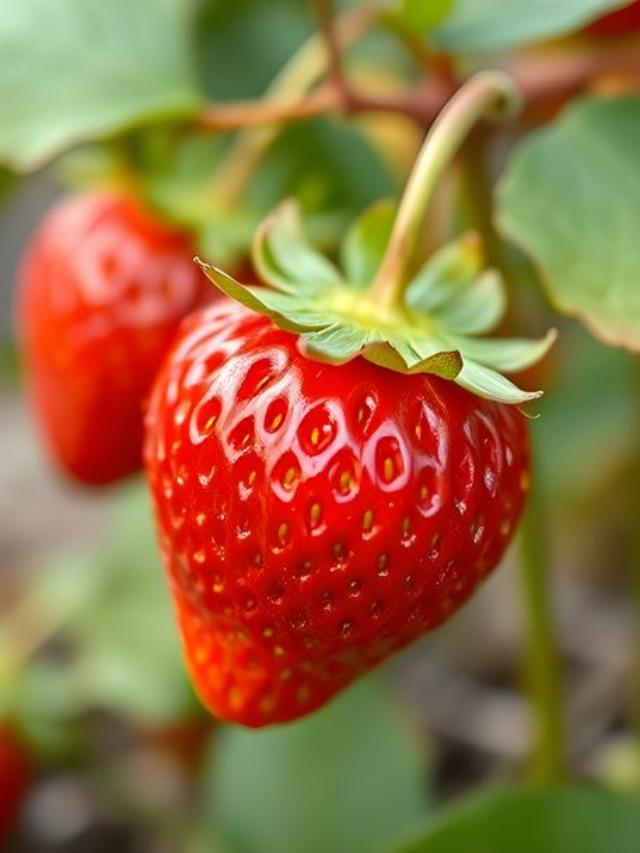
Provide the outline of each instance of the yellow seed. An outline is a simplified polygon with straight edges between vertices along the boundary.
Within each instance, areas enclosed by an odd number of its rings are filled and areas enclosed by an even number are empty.
[[[291,668],[286,668],[282,670],[281,669],[280,676],[281,680],[286,681],[290,680],[292,677],[293,673],[291,669]]]
[[[283,484],[286,488],[290,487],[293,482],[295,478],[295,471],[293,468],[289,468],[285,473],[283,480]]]
[[[214,582],[213,587],[213,591],[218,594],[224,591],[224,583],[219,579]]]
[[[204,549],[201,549],[193,554],[193,559],[196,563],[201,564],[205,563],[206,557],[206,553]]]
[[[266,715],[272,713],[276,706],[276,702],[275,698],[272,694],[268,694],[261,699],[259,707],[261,712]]]
[[[362,526],[364,531],[367,532],[371,530],[373,517],[373,512],[369,509],[364,512]]]
[[[263,637],[267,639],[273,637],[275,633],[275,629],[272,627],[266,627],[263,631]]]
[[[365,416],[365,411],[363,407],[359,407],[357,414],[357,419],[358,423],[361,423]]]
[[[281,543],[285,543],[288,533],[289,529],[287,523],[281,523],[278,529],[278,537]]]
[[[410,530],[410,520],[408,517],[404,518],[402,523],[403,535],[404,538],[408,537]]]
[[[309,700],[310,702],[311,695],[309,687],[304,685],[297,689],[297,698],[299,703],[303,705],[308,704]]]
[[[274,418],[271,425],[271,430],[275,430],[279,427],[283,420],[283,415],[279,412]]]
[[[284,656],[285,652],[284,648],[280,645],[276,645],[273,650],[275,656],[280,657]]]
[[[343,544],[338,542],[334,544],[333,549],[333,553],[335,557],[339,559],[343,555],[344,549]]]
[[[340,477],[340,486],[343,491],[349,490],[351,485],[351,474],[347,471],[343,471]]]
[[[205,524],[206,520],[206,514],[202,512],[201,512],[196,515],[196,522],[198,526],[202,526]]]
[[[420,441],[422,437],[422,429],[420,424],[417,424],[415,428],[415,432],[416,438]]]
[[[205,424],[205,431],[209,431],[214,425],[216,423],[217,417],[218,416],[214,415],[209,418]]]
[[[318,428],[314,427],[311,433],[310,439],[312,446],[318,446],[320,439],[320,433]]]
[[[378,568],[382,570],[386,569],[388,565],[388,555],[384,553],[382,554],[381,554],[378,560]]]
[[[435,550],[439,547],[441,540],[441,534],[439,533],[435,533],[431,541],[431,548]]]
[[[229,703],[231,707],[235,710],[239,710],[242,706],[243,702],[242,697],[242,693],[238,687],[234,685],[229,689],[228,696]]]
[[[311,505],[310,512],[310,521],[312,526],[316,526],[320,520],[321,512],[321,506],[317,501]]]
[[[384,478],[387,482],[392,480],[395,472],[395,468],[394,463],[392,458],[388,457],[384,460],[383,467],[383,474]]]
[[[203,647],[198,647],[195,653],[195,660],[197,664],[202,665],[207,660],[208,656],[207,649]]]
[[[425,501],[428,497],[429,495],[429,491],[426,485],[422,485],[419,492],[419,496],[421,501]]]
[[[253,471],[251,471],[248,477],[248,485],[252,485],[256,479],[257,473],[254,469]]]

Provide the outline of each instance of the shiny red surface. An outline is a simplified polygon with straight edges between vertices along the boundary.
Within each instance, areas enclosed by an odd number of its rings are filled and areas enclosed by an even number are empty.
[[[17,315],[28,390],[41,431],[55,459],[68,474],[87,484],[110,483],[141,467],[142,407],[151,382],[185,314],[199,304],[211,289],[193,262],[193,249],[185,236],[157,222],[126,197],[101,194],[81,194],[64,199],[50,211],[26,248],[19,277]]]
[[[598,19],[588,27],[588,32],[597,36],[607,37],[624,36],[640,30],[640,0],[636,1],[627,6],[613,12]]]
[[[299,352],[297,338],[235,304],[225,302],[189,317],[154,386],[147,415],[146,466],[155,503],[161,548],[169,576],[189,667],[201,698],[216,715],[254,727],[296,718],[320,706],[345,685],[412,640],[437,626],[457,610],[498,562],[517,524],[528,485],[528,438],[525,418],[514,408],[482,400],[450,382],[423,375],[403,376],[358,359],[340,367],[311,361]]]

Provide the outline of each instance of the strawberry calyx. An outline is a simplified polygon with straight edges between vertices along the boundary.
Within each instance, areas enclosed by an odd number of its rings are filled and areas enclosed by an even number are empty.
[[[390,307],[382,306],[371,294],[394,221],[395,205],[381,202],[365,212],[348,231],[341,248],[339,267],[317,251],[305,236],[297,203],[288,200],[275,210],[259,227],[253,245],[253,263],[265,286],[245,285],[213,266],[196,259],[210,280],[225,294],[269,318],[279,327],[299,335],[306,354],[311,358],[341,364],[358,356],[399,373],[431,373],[455,382],[482,397],[513,404],[523,404],[540,396],[542,392],[521,390],[501,373],[520,371],[534,364],[545,355],[557,336],[553,329],[541,340],[478,338],[493,329],[503,317],[506,302],[503,282],[497,270],[484,269],[481,239],[472,232],[437,250],[407,283],[401,301]]]
[[[402,373],[432,373],[452,381],[481,396],[504,403],[523,404],[542,394],[522,390],[501,374],[527,369],[544,355],[556,337],[553,331],[541,340],[478,338],[495,328],[505,312],[504,285],[497,270],[485,269],[481,241],[476,234],[465,235],[439,249],[415,272],[426,211],[435,185],[477,120],[486,115],[509,115],[518,103],[519,96],[510,78],[500,72],[483,71],[468,80],[450,100],[431,127],[414,166],[397,210],[387,203],[378,204],[364,214],[345,235],[339,267],[316,250],[305,235],[298,206],[290,200],[279,206],[258,228],[253,245],[253,264],[267,287],[247,287],[216,268],[200,262],[207,275],[223,292],[271,319],[282,328],[298,334],[309,357],[341,364],[359,356],[384,367]]]

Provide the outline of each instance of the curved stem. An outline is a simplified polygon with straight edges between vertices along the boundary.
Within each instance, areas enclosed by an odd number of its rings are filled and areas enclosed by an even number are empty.
[[[260,103],[266,112],[272,107],[295,105],[317,82],[327,69],[328,59],[326,45],[323,35],[316,33],[308,39],[281,70],[272,83]],[[277,137],[280,128],[274,124],[241,133],[237,138],[219,172],[213,188],[222,206],[231,207],[243,193],[262,157]],[[343,49],[355,41],[371,26],[378,13],[367,5],[335,21],[334,31],[337,44]],[[324,97],[318,99],[319,110],[313,110],[310,115],[326,112],[335,106],[335,99]]]
[[[536,742],[534,748],[532,767],[534,779],[542,784],[557,781],[563,776],[564,761],[563,710],[560,674],[561,670],[553,623],[549,590],[549,576],[546,551],[544,516],[540,497],[534,488],[529,498],[529,503],[522,522],[519,539],[522,587],[526,620],[526,638],[525,675],[536,722]]]
[[[431,127],[408,181],[396,218],[384,258],[370,294],[384,309],[399,304],[410,271],[430,199],[436,183],[474,125],[490,110],[510,108],[517,100],[517,92],[509,77],[500,72],[480,72],[464,84],[444,108]]]

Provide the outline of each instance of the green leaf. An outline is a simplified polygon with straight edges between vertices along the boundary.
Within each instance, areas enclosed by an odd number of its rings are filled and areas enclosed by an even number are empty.
[[[0,160],[20,171],[34,169],[73,144],[92,138],[108,136],[139,123],[194,116],[202,103],[191,72],[188,8],[181,0],[61,0],[0,0]]]
[[[504,233],[513,239],[531,256],[541,273],[550,299],[559,311],[579,318],[597,337],[610,344],[624,346],[635,351],[640,351],[640,114],[640,97],[608,101],[590,100],[577,104],[565,113],[557,123],[534,135],[519,146],[509,165],[500,187],[499,225]]]
[[[417,35],[423,34],[432,29],[449,15],[454,5],[453,0],[430,0],[426,2],[422,0],[400,0],[397,8],[392,8],[385,16],[387,22],[394,26],[400,27]]]
[[[330,261],[314,249],[308,242],[301,226],[301,215],[299,206],[290,200],[281,204],[265,221],[257,233],[255,255],[257,268],[264,272],[266,280],[269,281],[267,272],[274,268],[277,272],[274,284],[285,281],[303,285],[317,286],[336,285],[342,281],[340,273]],[[261,263],[261,250],[263,242],[268,247],[271,263],[268,267]]]
[[[619,0],[456,0],[453,11],[442,24],[431,33],[430,40],[436,49],[456,53],[478,52],[510,48],[562,35],[581,28],[603,14],[625,4]]]
[[[464,335],[485,333],[493,329],[503,316],[506,306],[506,296],[502,278],[496,270],[489,270],[479,276],[474,286],[463,291],[437,309],[434,313],[440,327],[446,330],[451,330]]]
[[[260,732],[229,728],[212,748],[205,770],[205,810],[214,837],[236,853],[354,853],[380,850],[421,819],[427,812],[426,784],[420,746],[388,700],[375,679],[371,677],[351,688],[326,708],[299,723]]]
[[[450,812],[415,841],[396,848],[394,853],[469,853],[480,850],[495,853],[593,853],[637,853],[640,834],[640,807],[634,802],[595,788],[570,786],[544,789],[495,789],[484,793]]]
[[[341,261],[347,283],[367,288],[375,278],[382,260],[394,222],[397,206],[394,202],[382,201],[368,208],[350,227],[341,246]]]
[[[481,272],[483,263],[481,242],[477,234],[469,233],[447,244],[436,251],[423,266],[408,286],[405,295],[405,303],[413,310],[427,313],[436,310],[468,288],[473,286]]]
[[[557,338],[557,331],[552,329],[541,340],[460,337],[456,335],[449,335],[449,341],[464,352],[466,357],[500,372],[516,372],[527,369],[541,360],[547,354]]]
[[[541,397],[542,392],[529,392],[521,390],[509,380],[496,371],[463,356],[463,366],[455,381],[468,390],[482,397],[505,403],[519,405]]]

